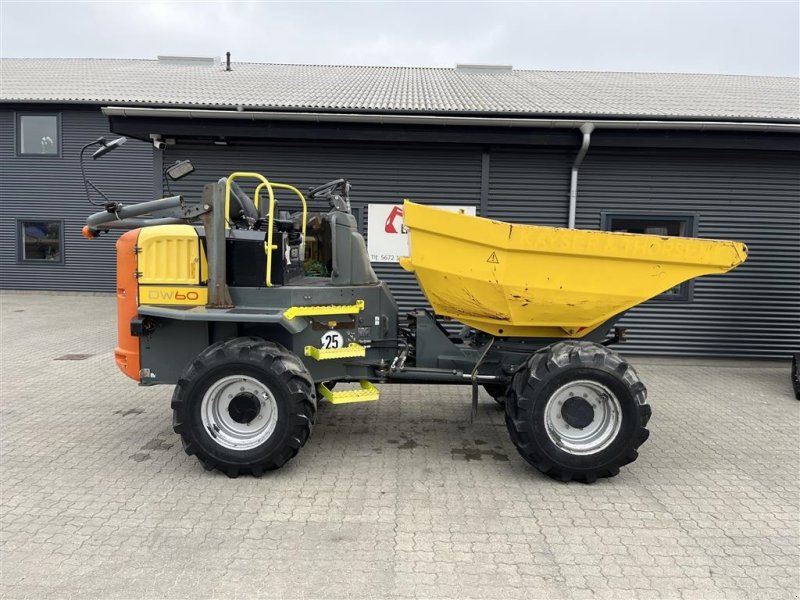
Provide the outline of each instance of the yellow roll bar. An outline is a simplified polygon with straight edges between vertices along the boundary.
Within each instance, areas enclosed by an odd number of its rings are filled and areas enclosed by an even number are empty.
[[[261,190],[266,188],[268,193],[269,201],[267,232],[267,239],[264,246],[267,259],[266,272],[266,287],[272,287],[271,277],[272,259],[272,250],[278,248],[273,243],[274,209],[275,200],[274,188],[289,190],[297,195],[301,202],[303,211],[302,222],[302,240],[305,241],[307,216],[307,204],[304,195],[295,187],[287,184],[271,182],[261,174],[253,172],[234,172],[227,177],[225,192],[225,221],[227,225],[230,209],[230,203],[231,183],[238,178],[248,178],[260,181],[255,191],[253,202],[255,207],[259,212]]]
[[[295,187],[289,184],[277,183],[272,183],[273,187],[292,191],[300,200],[302,207],[302,225],[301,232],[304,241],[306,235],[307,215],[307,204],[304,195]]]
[[[266,186],[269,196],[268,226],[267,241],[265,244],[265,251],[267,255],[267,264],[266,283],[267,287],[271,287],[272,249],[277,248],[273,244],[274,206],[275,202],[273,188],[284,189],[292,191],[300,198],[303,210],[302,221],[302,243],[305,243],[307,212],[307,206],[306,201],[302,193],[296,188],[290,185],[274,182],[270,182],[262,178],[263,182],[256,188],[254,195],[254,203],[257,211],[259,210],[261,190]]]
[[[225,219],[227,224],[228,217],[230,213],[230,199],[231,185],[234,180],[238,178],[247,178],[260,180],[262,182],[257,189],[257,193],[262,186],[268,188],[268,190],[271,202],[270,207],[270,215],[274,198],[272,190],[272,184],[261,174],[253,172],[233,172],[226,178],[225,199]],[[255,196],[254,203],[257,210],[258,208],[258,195]]]
[[[302,223],[302,235],[304,240],[306,233],[307,209],[306,199],[303,194],[295,187],[288,184],[273,182],[268,182],[267,184],[263,183],[258,186],[255,193],[254,202],[257,210],[259,206],[259,198],[261,188],[269,186],[270,188],[285,189],[291,191],[299,197],[302,207],[303,216]],[[272,203],[270,209],[270,218],[272,218]]]
[[[258,211],[260,190],[265,187],[267,188],[269,197],[268,229],[267,240],[265,243],[265,252],[267,260],[266,273],[266,287],[272,287],[271,278],[272,254],[271,250],[275,248],[273,244],[273,218],[274,196],[272,185],[263,175],[253,172],[234,172],[228,176],[226,180],[225,199],[225,219],[227,224],[228,217],[230,213],[230,194],[232,181],[238,178],[247,178],[256,179],[261,182],[256,189],[254,200],[255,209]]]

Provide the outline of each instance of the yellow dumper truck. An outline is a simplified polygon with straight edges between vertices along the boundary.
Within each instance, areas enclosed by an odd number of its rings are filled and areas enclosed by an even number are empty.
[[[524,459],[551,478],[588,482],[618,474],[620,468],[636,459],[639,446],[647,439],[650,414],[645,387],[627,361],[609,347],[609,330],[626,310],[690,278],[727,272],[747,259],[746,247],[739,242],[574,230],[505,223],[405,202],[404,217],[410,240],[410,254],[400,264],[415,275],[430,305],[401,316],[388,286],[375,275],[349,204],[350,184],[342,178],[309,191],[310,198],[329,201],[328,212],[309,214],[305,195],[290,185],[276,183],[257,173],[236,173],[205,186],[200,204],[189,205],[178,196],[127,206],[111,201],[89,218],[83,232],[89,239],[111,229],[128,229],[117,241],[118,346],[115,359],[124,373],[142,385],[173,384],[174,430],[181,436],[184,449],[209,469],[218,469],[232,477],[277,469],[297,454],[312,432],[318,400],[337,404],[378,400],[381,382],[471,385],[474,411],[480,386],[503,404],[510,438]],[[183,162],[170,175],[177,177],[191,173],[191,165]],[[453,320],[465,325],[458,334],[442,324]],[[247,194],[239,183],[253,181],[255,190]]]

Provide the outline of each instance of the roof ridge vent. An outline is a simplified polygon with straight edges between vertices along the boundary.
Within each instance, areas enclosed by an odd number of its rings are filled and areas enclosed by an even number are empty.
[[[513,71],[513,65],[474,64],[456,64],[455,70],[458,72],[471,73],[494,73],[507,74]]]
[[[159,64],[173,65],[196,66],[219,66],[221,62],[219,57],[186,56],[181,56],[159,55],[157,57]]]

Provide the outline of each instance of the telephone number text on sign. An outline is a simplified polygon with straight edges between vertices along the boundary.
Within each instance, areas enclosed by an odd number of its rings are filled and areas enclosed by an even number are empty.
[[[398,262],[400,257],[409,255],[408,234],[403,222],[403,206],[399,204],[368,204],[368,229],[367,244],[371,262]],[[476,206],[433,205],[439,208],[454,212],[462,211],[467,214],[475,216],[476,212]]]

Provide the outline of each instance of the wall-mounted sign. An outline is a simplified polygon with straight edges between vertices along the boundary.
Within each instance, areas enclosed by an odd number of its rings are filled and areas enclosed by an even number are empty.
[[[408,235],[403,223],[403,204],[368,204],[368,222],[367,237],[370,260],[374,262],[398,262],[400,256],[408,256]],[[434,205],[438,208],[455,212],[461,211],[470,215],[476,215],[476,206]]]

